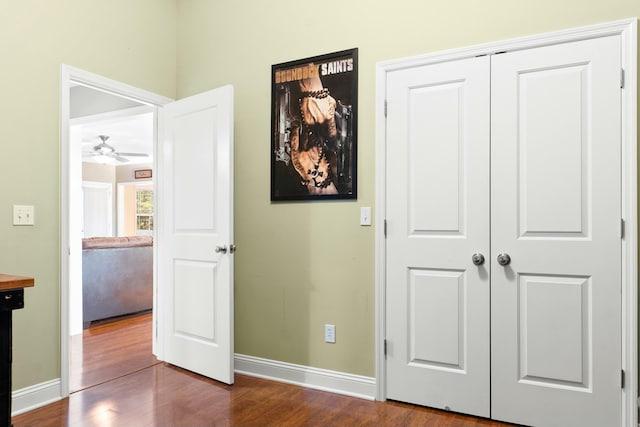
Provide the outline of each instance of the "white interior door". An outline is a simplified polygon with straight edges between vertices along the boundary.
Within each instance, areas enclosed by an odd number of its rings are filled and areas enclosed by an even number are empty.
[[[227,86],[177,101],[164,107],[164,137],[160,144],[163,187],[162,194],[158,197],[160,229],[159,262],[159,303],[163,308],[162,328],[163,356],[165,361],[228,384],[233,384],[233,257],[231,247],[233,239],[233,87]]]
[[[113,187],[111,183],[83,181],[82,187],[83,191],[83,237],[87,238],[92,237],[109,237],[113,236],[113,228],[112,223],[113,213]]]
[[[489,56],[402,70],[391,74],[388,81],[387,154],[387,275],[386,280],[387,396],[392,399],[489,417],[489,263],[477,267],[472,261],[473,253],[489,256]]]
[[[614,36],[498,55],[492,58],[492,276],[491,280],[492,316],[492,417],[529,425],[560,426],[620,426],[622,397],[621,382],[621,139],[620,38]],[[495,256],[501,252],[509,253],[512,262],[504,267],[498,264]]]

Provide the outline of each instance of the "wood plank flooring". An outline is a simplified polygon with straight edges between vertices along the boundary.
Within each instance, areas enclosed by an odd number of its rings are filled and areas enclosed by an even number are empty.
[[[147,357],[151,354],[150,314],[120,320],[117,325],[104,324],[87,333],[96,341],[93,352],[103,346],[103,355],[83,364],[82,380],[78,384],[85,384],[85,388],[60,401],[14,417],[13,427],[40,426],[232,426],[381,426],[440,426],[444,427],[507,426],[507,424],[395,402],[378,402],[349,397],[236,374],[234,386],[228,386],[167,364],[158,362],[153,358],[140,358],[137,350],[131,350],[148,336]],[[146,360],[147,366],[140,368],[139,360]],[[129,355],[138,362],[127,361]]]
[[[83,334],[71,337],[71,366],[70,389],[72,393],[156,364],[158,361],[152,353],[152,316],[151,311],[139,314],[93,323],[90,328],[84,329]]]

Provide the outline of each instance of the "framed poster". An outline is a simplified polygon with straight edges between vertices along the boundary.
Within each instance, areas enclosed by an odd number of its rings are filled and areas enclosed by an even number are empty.
[[[271,158],[271,201],[296,200],[357,199],[357,48],[279,64],[272,66]]]

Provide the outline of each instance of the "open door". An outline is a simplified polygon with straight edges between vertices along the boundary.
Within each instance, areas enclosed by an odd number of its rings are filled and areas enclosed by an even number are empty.
[[[233,87],[226,86],[177,101],[164,107],[162,121],[163,129],[158,148],[160,175],[163,189],[158,198],[159,216],[158,302],[161,311],[158,332],[162,348],[162,359],[169,363],[231,385],[234,380],[233,353]]]

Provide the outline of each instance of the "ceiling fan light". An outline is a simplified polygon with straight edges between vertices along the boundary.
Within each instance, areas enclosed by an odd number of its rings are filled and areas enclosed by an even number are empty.
[[[137,153],[119,152],[111,145],[107,143],[109,136],[105,135],[99,135],[98,138],[102,141],[93,147],[93,152],[92,154],[96,163],[105,164],[116,164],[117,162],[128,163],[131,161],[128,157],[149,157],[149,154],[145,153]]]
[[[115,159],[112,157],[107,155],[101,154],[93,158],[99,163],[104,164],[111,165],[115,163]]]

